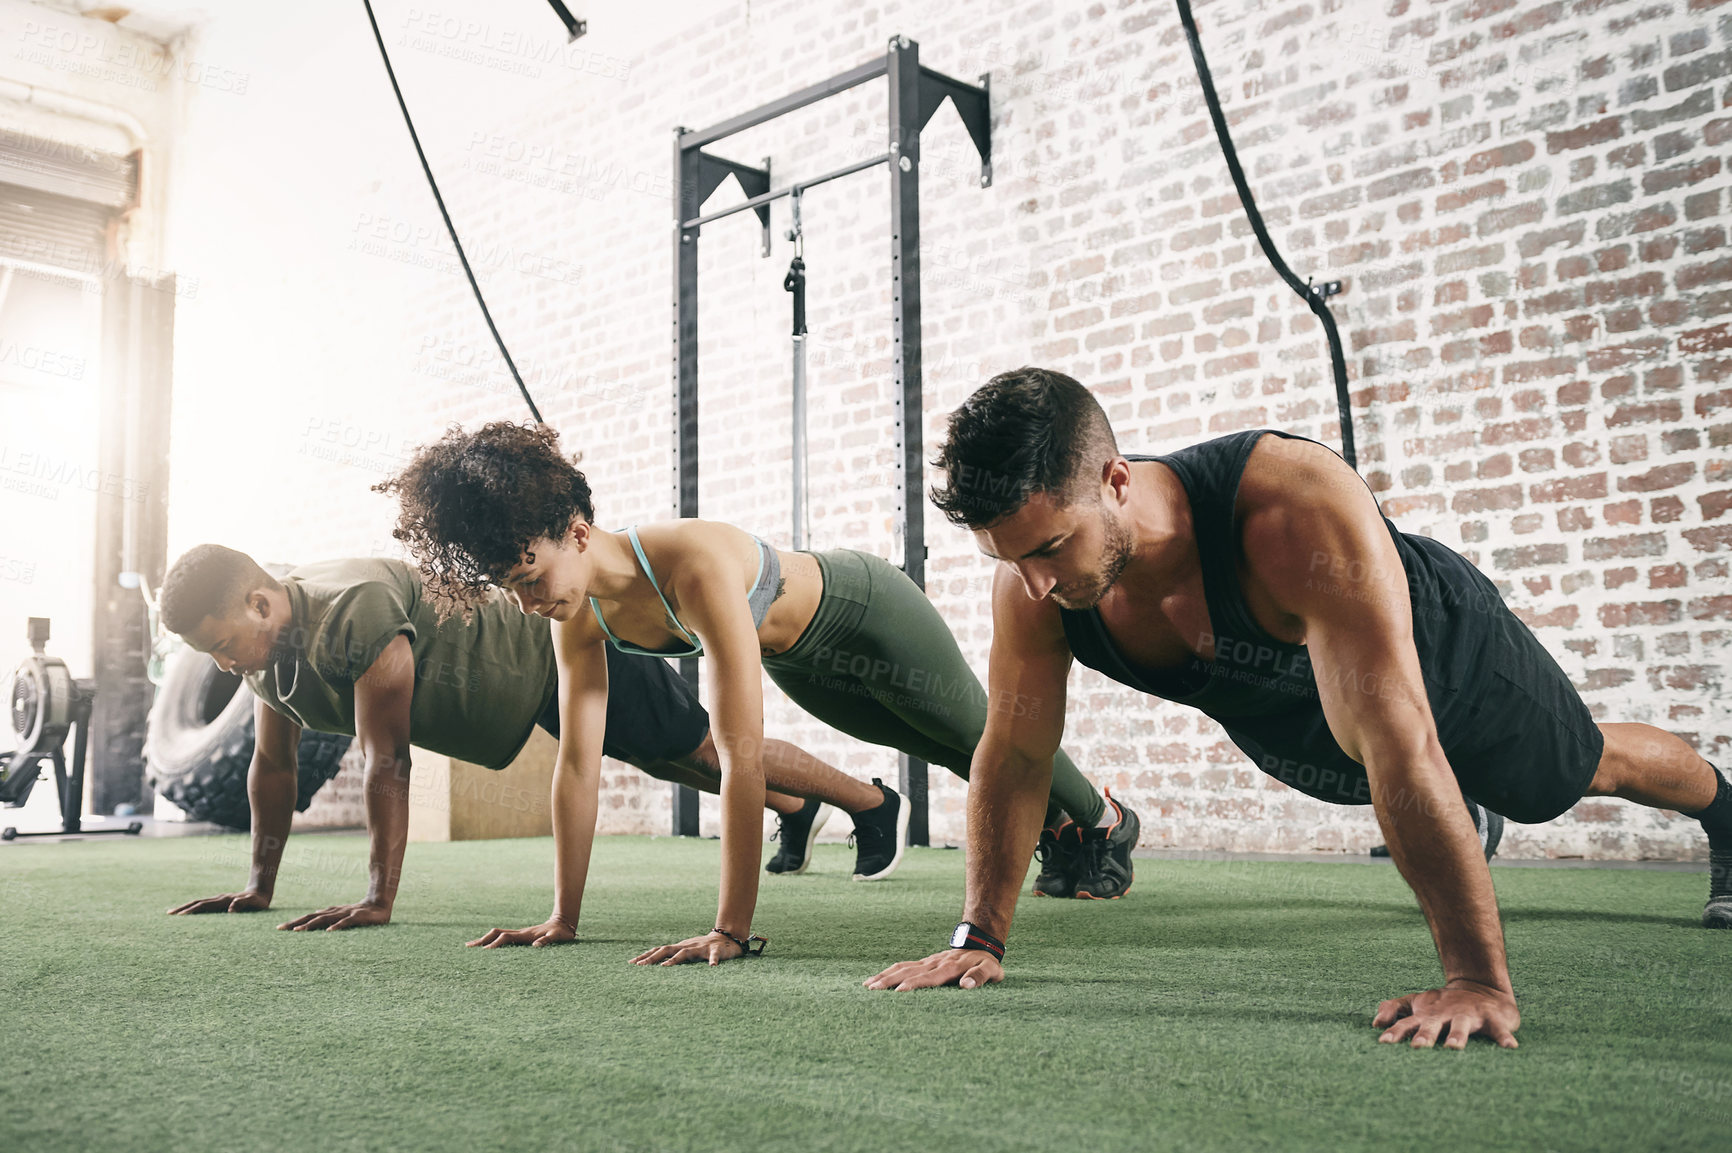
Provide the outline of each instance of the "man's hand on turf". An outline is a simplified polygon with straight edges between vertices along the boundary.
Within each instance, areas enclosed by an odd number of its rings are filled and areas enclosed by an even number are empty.
[[[738,943],[721,933],[713,932],[648,950],[632,959],[632,963],[640,965],[658,964],[665,966],[704,961],[713,966],[727,960],[739,957],[743,951]]]
[[[191,901],[169,910],[169,915],[187,915],[222,912],[234,913],[260,911],[270,908],[271,897],[253,889],[238,893],[229,893]]]
[[[1383,1001],[1372,1023],[1374,1027],[1386,1029],[1378,1040],[1383,1043],[1397,1043],[1410,1039],[1413,1048],[1433,1048],[1441,1034],[1448,1031],[1442,1047],[1462,1050],[1472,1035],[1483,1035],[1505,1048],[1519,1047],[1514,1035],[1521,1022],[1514,995],[1496,987],[1466,980],[1451,980],[1445,987]]]
[[[987,984],[1001,982],[1004,978],[1003,966],[990,952],[972,949],[949,949],[917,961],[898,963],[862,983],[869,989],[901,991],[957,985],[965,989],[972,989]]]
[[[541,924],[518,930],[491,929],[479,938],[466,942],[467,947],[495,948],[513,946],[541,947],[576,941],[576,928],[563,918],[556,916]]]
[[[278,926],[281,930],[306,931],[318,929],[337,931],[360,927],[383,925],[389,922],[391,914],[389,907],[363,902],[334,906],[309,913]]]

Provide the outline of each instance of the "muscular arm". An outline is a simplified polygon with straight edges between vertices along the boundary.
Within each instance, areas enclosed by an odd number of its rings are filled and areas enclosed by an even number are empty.
[[[608,688],[605,643],[587,631],[566,623],[554,626],[559,685],[560,737],[552,789],[552,818],[556,856],[554,920],[565,923],[575,932],[580,916],[595,833],[603,740],[606,728]]]
[[[365,763],[364,798],[370,843],[368,892],[360,902],[323,909],[280,926],[292,930],[330,929],[337,930],[388,923],[394,906],[408,837],[410,772],[411,707],[414,689],[414,655],[407,635],[397,635],[354,684],[356,732]]]
[[[732,565],[715,563],[711,558],[719,551],[703,534],[739,532],[726,526],[692,526],[696,545],[670,583],[677,583],[681,615],[701,639],[713,693],[712,728],[721,769],[722,869],[716,926],[742,941],[750,934],[759,884],[764,802],[762,669],[758,638],[742,588],[743,576]],[[707,934],[649,951],[636,958],[640,963],[676,964],[696,960],[715,962],[738,955],[739,947],[720,934]]]
[[[247,786],[252,822],[252,866],[245,890],[194,900],[170,910],[171,914],[259,911],[269,907],[274,894],[274,885],[290,828],[298,793],[297,751],[301,727],[255,697],[255,746],[248,773]]]
[[[1318,445],[1267,437],[1253,451],[1240,491],[1246,588],[1265,590],[1288,632],[1300,632],[1308,649],[1330,731],[1345,753],[1366,767],[1376,815],[1397,867],[1414,892],[1430,926],[1447,980],[1441,993],[1460,992],[1455,998],[1424,994],[1383,1003],[1375,1024],[1394,1026],[1383,1038],[1430,1046],[1447,1027],[1450,1047],[1460,1048],[1478,1030],[1511,1047],[1518,1022],[1491,876],[1431,714],[1413,634],[1410,597],[1404,567],[1370,493],[1341,460]],[[1356,579],[1315,579],[1312,573],[1356,573]]]
[[[518,930],[493,929],[466,944],[488,948],[519,945],[544,946],[572,941],[576,937],[595,834],[603,740],[606,728],[608,687],[605,642],[586,616],[553,625],[560,731],[551,792],[555,863],[555,892],[553,912],[545,923]]]
[[[1032,601],[1008,566],[999,566],[993,586],[993,633],[988,682],[989,707],[986,728],[971,761],[968,792],[967,857],[964,918],[1002,940],[1007,940],[1016,899],[1041,827],[1051,782],[1053,758],[1061,743],[1066,701],[1066,683],[1072,659],[1055,604]],[[906,990],[958,983],[968,987],[1002,979],[1002,969],[991,955],[977,950],[947,950],[919,961],[897,964],[865,982],[868,988]]]

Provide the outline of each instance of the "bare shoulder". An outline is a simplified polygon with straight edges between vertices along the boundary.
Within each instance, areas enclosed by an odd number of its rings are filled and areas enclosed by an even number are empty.
[[[1244,564],[1280,601],[1289,602],[1321,561],[1369,561],[1391,546],[1375,498],[1359,475],[1331,449],[1313,442],[1266,435],[1255,446],[1245,468],[1236,504]]]
[[[1316,442],[1265,434],[1253,447],[1241,478],[1238,498],[1241,514],[1262,507],[1310,505],[1357,495],[1369,498],[1369,491],[1355,471],[1334,451]]]
[[[731,524],[694,518],[683,518],[639,527],[638,534],[640,543],[664,582],[705,578],[740,567],[749,560],[754,570],[757,562],[757,546],[749,533]]]
[[[587,602],[570,620],[553,622],[551,626],[555,653],[560,664],[569,667],[582,665],[586,660],[605,659],[605,650],[601,647],[609,643]]]
[[[1068,657],[1069,651],[1059,607],[1049,599],[1034,601],[1009,565],[997,564],[993,577],[992,596],[993,644],[1024,655],[1059,654]]]

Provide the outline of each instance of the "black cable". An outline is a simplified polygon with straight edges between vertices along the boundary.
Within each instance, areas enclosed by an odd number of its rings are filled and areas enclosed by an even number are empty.
[[[1323,325],[1329,345],[1336,388],[1343,457],[1351,467],[1357,468],[1350,399],[1344,354],[1335,321],[1323,295],[1298,278],[1280,256],[1256,207],[1232,142],[1206,61],[1188,0],[1175,0],[1185,30],[1208,109],[1232,178],[1248,220],[1267,258],[1288,286],[1303,297],[1311,311]]]
[[[370,0],[362,0],[389,79],[424,173],[477,302],[496,343],[524,399],[537,423],[545,423],[528,391],[491,316],[439,190],[414,126],[393,70]]]

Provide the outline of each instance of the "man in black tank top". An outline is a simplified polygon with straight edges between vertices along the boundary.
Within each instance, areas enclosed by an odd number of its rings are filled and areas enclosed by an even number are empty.
[[[1122,456],[1100,404],[1074,379],[1030,367],[994,378],[953,414],[938,464],[948,475],[933,501],[1000,563],[994,586],[990,698],[1043,701],[1041,709],[994,710],[971,767],[968,896],[957,944],[1003,943],[1026,858],[1040,827],[1047,764],[1062,735],[1066,677],[1073,658],[1133,688],[1202,709],[1265,772],[1314,797],[1340,804],[1372,804],[1396,864],[1416,894],[1433,932],[1447,980],[1440,988],[1383,1001],[1373,1022],[1385,1040],[1460,1048],[1477,1032],[1511,1048],[1519,1025],[1491,878],[1463,795],[1514,821],[1546,822],[1585,796],[1613,796],[1697,816],[1709,837],[1712,891],[1701,921],[1709,928],[1732,928],[1732,783],[1679,737],[1643,724],[1595,724],[1562,670],[1502,601],[1494,585],[1451,549],[1394,528],[1356,473],[1324,445],[1277,432],[1245,431],[1157,457]],[[962,947],[892,967],[866,983],[881,989],[1001,980],[997,950]]]

